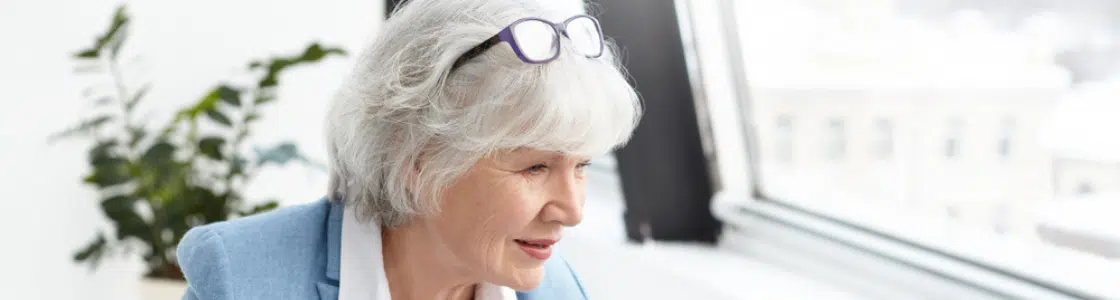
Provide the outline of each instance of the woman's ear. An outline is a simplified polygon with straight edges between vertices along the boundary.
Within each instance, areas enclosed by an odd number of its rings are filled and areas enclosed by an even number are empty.
[[[410,194],[416,189],[419,182],[420,172],[421,172],[419,159],[415,159],[410,163],[411,167],[405,175],[406,179],[406,185],[407,189]]]
[[[410,163],[411,167],[405,175],[406,177],[406,189],[410,196],[413,197],[420,196],[415,194],[415,192],[420,189],[421,177],[423,169],[422,165],[423,161],[423,155],[418,155],[412,159]]]

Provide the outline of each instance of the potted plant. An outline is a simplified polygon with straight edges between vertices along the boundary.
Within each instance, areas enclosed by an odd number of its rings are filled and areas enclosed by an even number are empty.
[[[244,151],[246,139],[251,136],[253,126],[261,117],[261,108],[276,101],[276,90],[281,74],[298,65],[313,64],[333,55],[345,55],[343,50],[313,43],[300,54],[249,62],[246,74],[253,82],[241,84],[222,82],[203,94],[196,102],[176,110],[169,122],[154,127],[135,118],[137,105],[143,101],[150,85],[126,82],[121,74],[120,51],[125,43],[130,22],[125,6],[117,9],[108,30],[97,37],[93,45],[74,54],[79,73],[111,78],[112,87],[93,86],[83,93],[95,103],[89,117],[69,129],[52,136],[50,140],[79,137],[93,142],[88,151],[89,173],[82,180],[98,190],[101,209],[116,230],[98,233],[88,245],[76,251],[72,259],[95,268],[102,259],[113,253],[139,251],[147,268],[141,289],[143,294],[154,288],[170,286],[172,295],[141,295],[145,299],[178,298],[186,286],[177,263],[175,249],[183,236],[191,227],[266,211],[278,206],[276,201],[252,201],[258,205],[249,205],[244,192],[246,186],[264,165],[297,162],[319,168],[323,167],[304,157],[293,143],[286,142],[267,148],[254,147],[251,151]]]

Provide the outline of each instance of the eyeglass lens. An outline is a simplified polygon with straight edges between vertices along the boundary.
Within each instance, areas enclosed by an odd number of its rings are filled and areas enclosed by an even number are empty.
[[[538,20],[527,20],[518,23],[511,28],[512,34],[525,58],[536,62],[552,59],[559,53],[559,47],[557,33],[551,24]]]
[[[585,55],[591,57],[595,57],[600,55],[602,50],[602,38],[596,24],[592,19],[585,17],[579,17],[569,21],[566,27],[566,31],[576,50]]]

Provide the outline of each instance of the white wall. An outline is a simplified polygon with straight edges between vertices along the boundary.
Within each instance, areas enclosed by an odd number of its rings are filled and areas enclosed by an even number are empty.
[[[98,229],[107,229],[92,190],[79,182],[86,169],[84,143],[74,141],[47,145],[45,137],[74,123],[89,105],[79,92],[92,81],[73,75],[70,53],[91,43],[105,28],[118,1],[98,0],[18,0],[0,2],[0,85],[4,98],[0,103],[0,187],[5,201],[0,201],[0,286],[6,299],[135,299],[136,274],[141,270],[135,260],[117,260],[94,272],[69,260],[74,250],[85,244]],[[202,1],[131,1],[130,6],[134,21],[130,48],[143,59],[140,76],[156,82],[147,107],[160,120],[171,108],[193,101],[216,81],[238,73],[249,59],[298,52],[310,41],[317,40],[357,52],[374,32],[383,14],[382,0],[271,1],[266,0]],[[254,145],[293,139],[314,158],[326,160],[321,131],[329,97],[353,62],[352,58],[334,59],[318,66],[299,69],[281,79],[280,103],[266,110]],[[321,196],[326,184],[324,175],[293,168],[287,172],[265,171],[250,193],[259,197],[276,196],[286,203],[309,202]]]

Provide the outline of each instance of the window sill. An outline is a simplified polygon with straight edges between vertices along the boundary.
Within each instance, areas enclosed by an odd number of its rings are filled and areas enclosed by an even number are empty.
[[[713,201],[712,212],[728,226],[724,238],[729,247],[766,260],[778,262],[824,280],[833,282],[874,298],[911,299],[1073,299],[1120,298],[1120,268],[1111,264],[1100,264],[1100,260],[1090,260],[1070,251],[1051,246],[1022,247],[1021,242],[999,237],[994,234],[985,235],[926,218],[912,217],[871,206],[848,205],[835,194],[801,195],[789,199],[813,200],[828,196],[830,201],[816,201],[812,206],[800,205],[794,200],[781,203],[752,197],[744,189],[719,192]],[[845,220],[860,220],[858,225]]]

